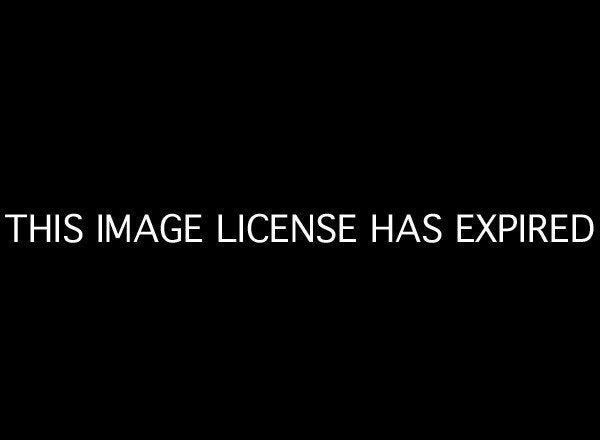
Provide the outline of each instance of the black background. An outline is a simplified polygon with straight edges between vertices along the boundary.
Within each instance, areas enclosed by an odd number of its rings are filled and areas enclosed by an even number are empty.
[[[585,213],[597,219],[593,154],[597,94],[591,30],[580,17],[549,20],[539,15],[451,11],[310,14],[237,10],[218,15],[211,11],[153,15],[120,13],[100,20],[99,12],[63,22],[29,12],[7,34],[3,63],[3,109],[2,212],[42,213],[151,212],[201,213],[209,218],[219,212],[355,212],[361,214],[361,244],[318,247],[271,246],[259,248],[178,247],[14,246],[3,240],[3,324],[11,413],[22,416],[37,408],[53,426],[82,420],[88,426],[108,427],[114,421],[133,420],[135,426],[174,430],[187,421],[203,426],[207,419],[226,429],[273,428],[281,422],[288,433],[328,420],[331,430],[401,428],[407,419],[427,430],[473,428],[481,421],[488,430],[511,429],[515,422],[532,421],[531,427],[573,428],[573,413],[582,421],[588,412],[585,398],[593,392],[593,342],[597,335],[594,275],[597,241],[586,245],[518,246],[461,246],[455,243],[453,219],[457,213]],[[365,221],[373,213],[440,213],[447,222],[444,241],[438,246],[371,247]]]

